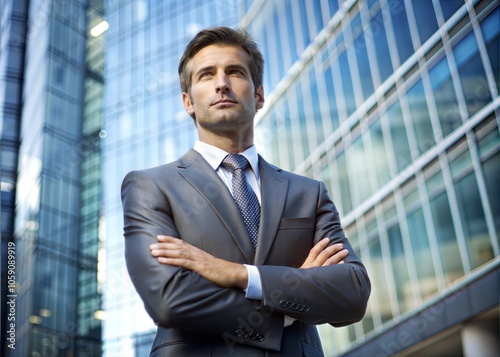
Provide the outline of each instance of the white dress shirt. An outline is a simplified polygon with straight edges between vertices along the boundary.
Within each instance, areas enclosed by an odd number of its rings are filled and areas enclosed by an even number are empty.
[[[222,160],[229,154],[221,149],[198,140],[195,143],[193,149],[202,155],[202,156],[216,172],[228,188],[232,195],[232,172],[221,166]],[[255,146],[253,145],[241,153],[248,161],[249,165],[245,171],[246,179],[261,204],[260,183],[260,178],[258,164],[258,155]],[[248,284],[244,294],[246,298],[251,299],[262,300],[262,286],[259,272],[256,266],[244,264],[248,272]]]

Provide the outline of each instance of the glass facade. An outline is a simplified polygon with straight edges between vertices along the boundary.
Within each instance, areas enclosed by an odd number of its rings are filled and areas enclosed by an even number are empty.
[[[8,290],[9,300],[16,303],[7,310],[13,313],[14,319],[9,319],[9,326],[15,325],[15,344],[5,348],[2,334],[2,356],[97,356],[101,350],[101,322],[98,318],[101,302],[97,277],[101,191],[100,168],[101,157],[99,132],[102,125],[103,53],[102,40],[88,35],[91,26],[102,19],[102,2],[97,0],[85,1],[55,1],[2,1],[2,33],[2,85],[6,95],[2,97],[2,208],[2,219],[12,220],[15,268],[15,290]],[[15,189],[15,203],[4,207],[5,199]],[[2,247],[4,224],[2,220]],[[5,306],[2,299],[2,313]]]
[[[129,279],[124,260],[123,223],[120,195],[120,185],[126,172],[162,164],[176,159],[185,153],[193,144],[197,136],[193,121],[185,112],[182,102],[177,70],[178,62],[187,43],[202,28],[221,25],[235,26],[247,7],[241,0],[209,0],[205,1],[187,0],[158,1],[138,0],[130,1],[108,0],[105,4],[105,11],[110,27],[106,34],[105,97],[105,108],[104,115],[106,136],[103,149],[104,179],[104,212],[106,232],[106,277],[104,303],[106,318],[103,333],[103,356],[143,356],[149,353],[156,328],[143,306]]]
[[[0,241],[0,269],[1,273],[0,288],[1,302],[0,351],[5,351],[8,341],[10,325],[8,318],[10,311],[7,304],[8,298],[6,292],[13,287],[14,282],[8,272],[12,270],[9,263],[15,251],[14,232],[14,215],[19,143],[20,115],[22,104],[22,97],[21,92],[23,80],[23,67],[25,47],[27,4],[23,1],[2,1],[1,6],[1,20],[2,28],[0,41],[0,75],[2,79],[0,83],[0,182],[1,186],[0,209],[1,230]]]
[[[234,0],[192,1],[110,0],[105,3],[108,22],[105,100],[104,181],[104,212],[106,232],[106,271],[104,345],[104,356],[141,355],[149,346],[155,329],[127,276],[123,255],[122,216],[119,186],[126,172],[172,161],[188,151],[196,138],[195,127],[182,106],[176,68],[185,45],[200,28],[218,25],[239,25],[249,30],[259,43],[266,62],[264,84],[267,102],[256,118],[256,145],[266,159],[285,169],[324,181],[342,216],[345,231],[368,269],[374,286],[366,316],[360,323],[338,329],[320,325],[320,332],[327,357],[347,354],[419,309],[460,282],[475,276],[486,268],[498,270],[500,250],[500,162],[499,75],[500,9],[496,0],[428,0],[414,1],[394,0],[338,1]]]
[[[299,2],[275,1],[265,3],[268,20],[248,21],[248,29],[259,38],[266,56],[267,88],[277,88],[268,94],[265,108],[257,116],[257,135],[260,153],[279,166],[324,181],[343,217],[343,225],[357,252],[366,264],[374,284],[367,315],[360,323],[338,330],[321,326],[324,345],[329,354],[336,355],[348,351],[351,344],[359,343],[383,328],[386,323],[410,312],[469,273],[499,256],[498,205],[500,198],[498,191],[500,161],[498,71],[498,58],[500,11],[495,1],[389,1],[347,1],[342,4],[324,1]],[[294,28],[286,34],[298,39],[297,48],[290,48],[287,41],[269,42],[287,28]],[[295,63],[287,71],[278,67],[290,62]],[[284,12],[303,16],[278,16]],[[299,55],[295,52],[298,47],[304,48]]]

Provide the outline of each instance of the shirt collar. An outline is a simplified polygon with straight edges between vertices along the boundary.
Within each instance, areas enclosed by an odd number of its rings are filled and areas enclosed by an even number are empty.
[[[216,172],[220,165],[228,153],[223,150],[219,148],[203,142],[197,140],[194,145],[193,149],[202,155],[202,156],[210,165]],[[253,145],[247,149],[239,154],[243,155],[248,161],[251,167],[255,174],[257,179],[259,179],[258,156],[257,151],[255,145]]]

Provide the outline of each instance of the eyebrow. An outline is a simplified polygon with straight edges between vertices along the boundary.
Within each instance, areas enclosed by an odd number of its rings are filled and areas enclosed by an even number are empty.
[[[240,64],[230,64],[225,67],[225,71],[237,69],[242,71],[248,75],[249,71],[246,67]],[[195,77],[199,76],[201,73],[215,71],[217,66],[213,65],[209,65],[211,66],[206,66],[201,68],[197,70],[194,74]]]

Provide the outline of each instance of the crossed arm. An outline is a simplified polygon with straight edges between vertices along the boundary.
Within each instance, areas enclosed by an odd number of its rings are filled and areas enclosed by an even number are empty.
[[[158,263],[184,268],[196,272],[208,280],[222,287],[246,289],[248,284],[248,275],[247,270],[243,265],[217,258],[210,254],[180,239],[169,236],[157,235],[158,243],[150,245],[151,254],[158,259]],[[300,268],[304,269],[344,263],[343,259],[348,255],[348,249],[343,249],[343,245],[339,243],[328,246],[329,238],[324,238],[315,245],[310,251],[306,259]]]

